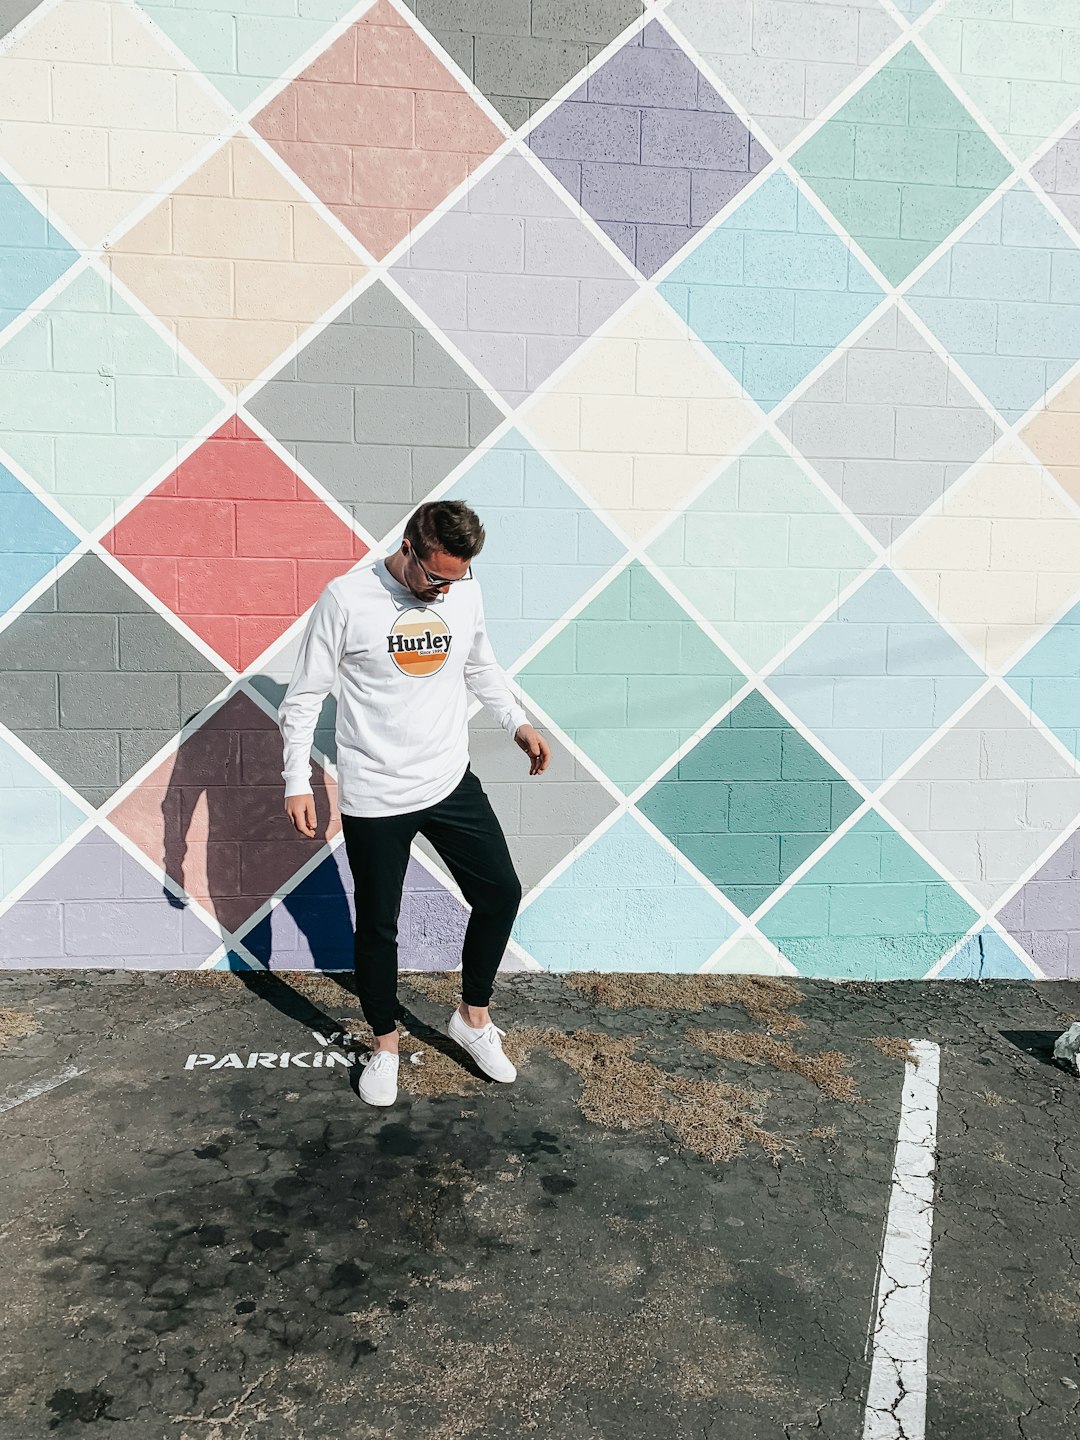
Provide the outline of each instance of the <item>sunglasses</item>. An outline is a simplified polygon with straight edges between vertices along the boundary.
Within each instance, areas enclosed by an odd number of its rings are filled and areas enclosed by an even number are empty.
[[[435,575],[428,571],[414,549],[410,547],[409,553],[423,572],[429,584],[433,586],[451,585],[466,580],[473,579],[471,563],[465,575],[454,579],[449,579]]]

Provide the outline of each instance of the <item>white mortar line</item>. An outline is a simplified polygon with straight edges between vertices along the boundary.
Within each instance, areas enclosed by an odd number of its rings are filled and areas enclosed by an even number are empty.
[[[54,1089],[85,1072],[70,1065],[54,1076],[46,1080],[37,1082],[15,1098],[6,1100],[0,1100],[0,1113],[3,1113]]]
[[[872,1357],[862,1440],[925,1440],[928,1336],[940,1050],[935,1042],[911,1041],[914,1058],[906,1064],[890,1201],[879,1265],[874,1326],[870,1341]]]

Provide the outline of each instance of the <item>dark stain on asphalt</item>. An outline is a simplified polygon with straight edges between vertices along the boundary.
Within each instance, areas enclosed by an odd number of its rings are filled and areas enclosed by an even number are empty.
[[[50,1422],[50,1429],[54,1429],[72,1419],[84,1423],[92,1423],[106,1416],[113,1399],[112,1395],[95,1387],[85,1391],[75,1391],[69,1388],[58,1388],[47,1402],[48,1408],[54,1412],[53,1418]]]

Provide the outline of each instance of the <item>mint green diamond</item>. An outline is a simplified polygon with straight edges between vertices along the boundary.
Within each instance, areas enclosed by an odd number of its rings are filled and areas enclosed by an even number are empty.
[[[909,45],[899,52],[791,157],[792,166],[890,281],[898,286],[1011,172],[1010,164],[920,53]]]

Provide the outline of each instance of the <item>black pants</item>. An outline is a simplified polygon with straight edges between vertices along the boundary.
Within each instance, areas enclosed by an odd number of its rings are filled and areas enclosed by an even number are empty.
[[[443,859],[471,909],[462,949],[462,1002],[468,1005],[485,1008],[521,902],[522,890],[501,827],[488,798],[470,764],[456,788],[439,803],[400,815],[372,817],[341,816],[346,853],[354,882],[356,919],[354,960],[358,994],[363,1014],[376,1036],[394,1031],[397,1018],[397,931],[404,880],[415,834],[423,833]]]

